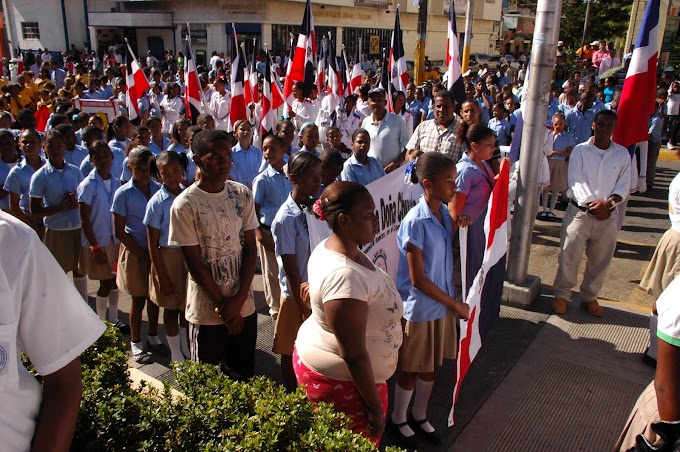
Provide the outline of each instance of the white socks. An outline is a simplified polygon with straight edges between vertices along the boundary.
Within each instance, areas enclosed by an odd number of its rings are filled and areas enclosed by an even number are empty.
[[[84,277],[73,278],[74,285],[79,293],[87,303],[88,300],[88,289],[87,285],[88,285],[86,276],[82,276]]]
[[[417,378],[415,392],[415,399],[412,411],[413,418],[417,421],[421,421],[427,418],[427,406],[433,389],[434,381],[429,382]],[[430,433],[436,431],[429,422],[425,422],[419,425],[424,431]]]
[[[106,316],[107,308],[109,300],[108,297],[101,297],[97,295],[96,298],[96,312],[99,317],[103,320],[106,320]]]
[[[396,424],[401,424],[407,421],[407,410],[414,390],[402,389],[398,383],[395,385],[394,402],[393,410],[391,416],[392,421]],[[415,435],[415,433],[407,424],[399,428],[401,433],[404,437],[410,437]]]
[[[131,349],[133,356],[139,355],[144,353],[144,351],[143,346],[141,341],[137,341],[139,342],[131,342]]]
[[[650,328],[649,326],[650,334],[650,342],[649,349],[647,355],[655,360],[657,359],[657,343],[658,339],[657,336],[657,332],[658,316],[652,313],[650,315]]]
[[[114,324],[119,323],[118,313],[119,293],[119,289],[112,289],[109,294],[108,299],[109,308],[108,311],[108,321]]]
[[[179,328],[179,332],[181,351],[185,358],[189,359],[191,356],[190,350],[188,342],[187,328],[181,327],[181,325]]]
[[[558,191],[554,191],[553,190],[552,195],[550,202],[550,211],[553,212],[554,212],[556,205],[558,198],[559,200],[560,192]]]
[[[183,354],[181,350],[180,339],[179,335],[172,336],[166,335],[167,342],[171,352],[171,360],[178,362],[183,362],[185,359]]]
[[[147,339],[150,345],[154,346],[158,345],[162,343],[157,335],[151,335],[149,334]]]

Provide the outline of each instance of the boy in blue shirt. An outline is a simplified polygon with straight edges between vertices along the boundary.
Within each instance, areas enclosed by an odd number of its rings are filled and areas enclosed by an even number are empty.
[[[378,160],[367,155],[370,149],[370,135],[365,129],[361,128],[355,130],[352,136],[352,145],[353,153],[345,163],[340,178],[343,181],[355,182],[365,186],[385,175],[385,172]]]
[[[510,138],[510,131],[511,127],[509,122],[505,119],[506,111],[503,103],[499,102],[493,106],[493,118],[489,120],[488,127],[493,130],[497,137],[500,146],[505,146],[509,144]]]
[[[87,281],[84,275],[78,272],[78,263],[80,254],[81,242],[80,220],[76,195],[78,185],[84,179],[80,169],[65,162],[64,158],[65,150],[65,143],[62,134],[55,130],[51,130],[45,135],[44,148],[49,160],[38,170],[32,176],[29,190],[31,215],[43,217],[46,229],[44,242],[65,272],[73,272],[74,283],[79,293],[87,300]]]
[[[73,126],[70,124],[61,124],[53,128],[62,134],[65,144],[65,148],[64,159],[66,162],[79,168],[84,159],[89,155],[87,147],[77,145],[77,138]]]
[[[651,191],[654,187],[656,168],[661,145],[662,132],[663,126],[662,110],[667,98],[667,92],[663,89],[658,89],[656,99],[656,107],[654,113],[650,116],[648,124],[649,129],[648,132],[648,152],[646,178],[646,183],[647,191]]]

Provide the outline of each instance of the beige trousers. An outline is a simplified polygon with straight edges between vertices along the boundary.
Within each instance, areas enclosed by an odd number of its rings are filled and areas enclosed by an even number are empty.
[[[270,315],[278,314],[280,307],[280,300],[281,292],[278,275],[279,271],[275,253],[272,251],[267,251],[261,243],[257,242],[258,253],[260,257],[261,265],[261,270],[263,282],[265,299],[270,309]]]

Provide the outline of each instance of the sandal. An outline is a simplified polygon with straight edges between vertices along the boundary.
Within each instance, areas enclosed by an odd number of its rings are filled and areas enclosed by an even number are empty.
[[[133,358],[136,363],[141,364],[148,364],[152,361],[151,354],[145,351],[142,351],[136,354],[133,354]]]
[[[425,431],[422,427],[422,425],[429,422],[427,418],[420,420],[416,420],[411,413],[408,419],[409,425],[418,433],[422,434],[430,443],[437,444],[441,444],[441,435],[437,431],[429,432]]]

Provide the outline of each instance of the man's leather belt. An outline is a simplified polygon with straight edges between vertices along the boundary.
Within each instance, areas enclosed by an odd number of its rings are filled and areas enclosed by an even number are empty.
[[[570,199],[570,203],[580,210],[586,212],[588,211],[588,208],[580,205],[574,199]]]

